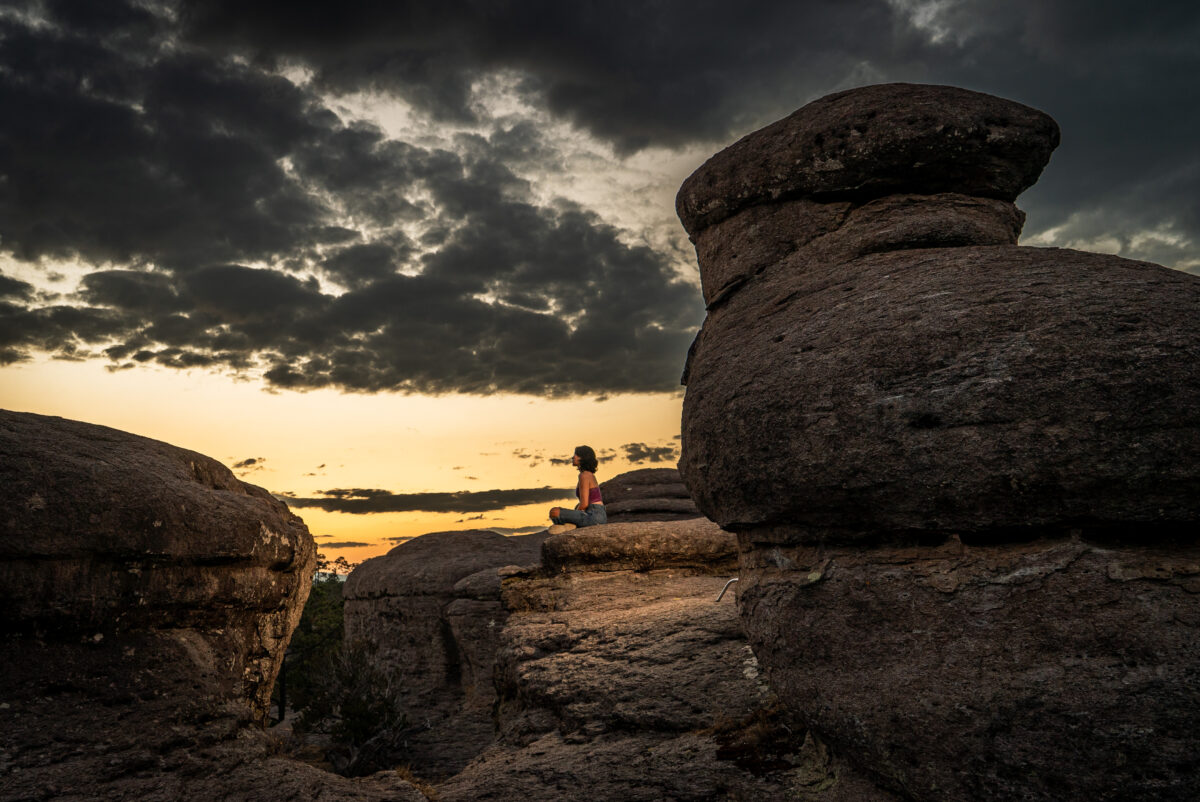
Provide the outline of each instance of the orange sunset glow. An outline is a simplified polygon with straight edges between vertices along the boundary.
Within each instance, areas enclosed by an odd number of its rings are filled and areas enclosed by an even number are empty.
[[[676,451],[681,394],[623,395],[600,401],[593,399],[546,400],[511,395],[492,397],[345,394],[332,390],[267,393],[256,383],[232,381],[200,371],[182,372],[163,369],[112,373],[97,363],[42,360],[5,370],[0,406],[96,423],[166,441],[220,459],[246,481],[278,493],[310,498],[333,488],[378,488],[396,493],[471,492],[515,488],[558,488],[560,501],[570,501],[576,477],[568,462],[573,447],[586,441],[607,455],[598,474],[601,480],[628,469],[652,464],[631,462],[623,445],[639,442]],[[547,525],[546,510],[556,502],[547,501],[483,511],[457,512],[412,511],[358,514],[294,507],[317,539],[319,549],[331,560],[343,555],[352,564],[388,551],[397,540],[429,532],[473,528],[519,529]],[[674,466],[673,456],[658,464]]]

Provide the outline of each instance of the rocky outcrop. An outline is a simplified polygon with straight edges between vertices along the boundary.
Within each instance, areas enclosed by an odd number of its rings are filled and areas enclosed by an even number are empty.
[[[0,617],[0,673],[6,680],[0,712],[0,799],[330,799],[421,799],[409,785],[391,776],[351,782],[278,757],[261,727],[280,660],[311,586],[316,550],[304,523],[262,489],[242,483],[220,464],[199,454],[103,427],[35,415],[0,411]]]
[[[414,725],[404,734],[403,751],[396,759],[414,766],[422,778],[439,779],[455,773],[493,741],[491,708],[495,698],[492,671],[500,634],[508,614],[500,602],[501,580],[497,568],[537,565],[545,533],[508,537],[484,529],[427,534],[402,543],[383,556],[367,560],[350,574],[343,592],[346,641],[370,644],[378,664],[391,673],[401,691],[401,700]]]
[[[550,537],[542,546],[547,569],[516,572],[504,579],[503,601],[511,613],[503,630],[496,662],[496,741],[462,772],[437,787],[441,800],[686,800],[733,799],[892,800],[804,731],[782,725],[744,637],[731,596],[714,602],[731,576],[735,536],[702,519],[694,522],[625,523],[587,528]]]
[[[679,520],[702,517],[689,495],[677,469],[669,468],[635,470],[618,475],[600,485],[609,522],[652,521]]]
[[[550,537],[542,544],[542,564],[549,571],[604,571],[627,570],[643,571],[667,568],[691,568],[712,571],[731,571],[737,564],[736,538],[706,519],[695,518],[683,521],[624,523],[587,527]]]
[[[697,248],[708,315],[688,357],[680,470],[702,513],[740,536],[743,620],[758,657],[795,721],[811,728],[830,746],[911,799],[1191,799],[1200,794],[1194,758],[1200,742],[1182,722],[1200,717],[1200,679],[1194,660],[1200,631],[1200,315],[1200,279],[1159,266],[1075,251],[1017,247],[1023,216],[1011,201],[1037,178],[1059,136],[1048,116],[1012,102],[947,87],[891,85],[831,94],[711,158],[682,188],[676,207]]]

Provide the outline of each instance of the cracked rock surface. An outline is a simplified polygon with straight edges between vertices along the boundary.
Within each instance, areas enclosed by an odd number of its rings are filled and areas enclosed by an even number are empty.
[[[558,534],[544,544],[559,551],[558,567],[550,571],[531,571],[504,579],[504,603],[511,611],[496,660],[496,741],[463,771],[437,787],[442,800],[616,800],[807,799],[816,802],[883,802],[894,799],[801,730],[788,729],[774,721],[773,698],[742,632],[731,593],[720,604],[714,601],[730,577],[728,559],[716,562],[712,571],[699,566],[637,569],[628,566],[645,554],[645,543],[631,536],[636,523],[577,530],[608,537],[631,544],[623,557],[613,543],[567,549],[562,542],[577,533]],[[707,553],[713,533],[682,529],[673,535],[676,554],[686,550],[680,543],[695,538],[694,556]],[[598,551],[605,556],[605,571],[588,555]],[[663,522],[653,525],[663,531],[686,522]]]

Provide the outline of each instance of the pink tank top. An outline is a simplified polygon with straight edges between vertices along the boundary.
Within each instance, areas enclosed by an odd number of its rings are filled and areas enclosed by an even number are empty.
[[[590,488],[589,493],[588,505],[597,504],[602,504],[601,492],[598,486],[594,486]]]

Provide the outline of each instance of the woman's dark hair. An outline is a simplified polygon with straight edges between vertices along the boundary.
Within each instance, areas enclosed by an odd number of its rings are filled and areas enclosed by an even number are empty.
[[[585,471],[595,472],[598,466],[598,460],[594,451],[591,447],[584,445],[575,447],[574,454],[580,457],[580,463],[578,467],[580,472]]]

